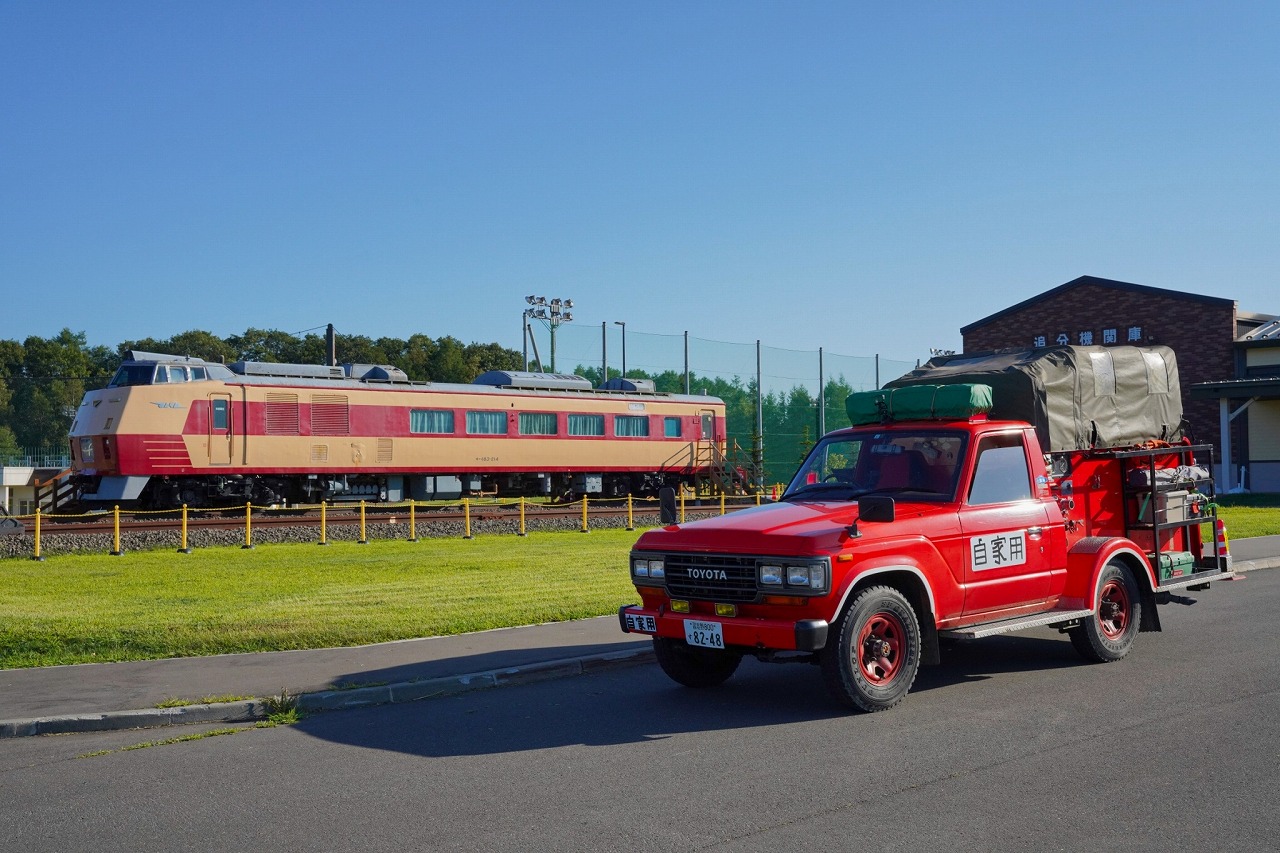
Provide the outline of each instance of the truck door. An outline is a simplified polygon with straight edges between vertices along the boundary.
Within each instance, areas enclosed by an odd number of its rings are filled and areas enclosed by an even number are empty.
[[[230,465],[232,457],[232,421],[231,394],[211,394],[208,440],[209,461],[211,465]]]
[[[1035,498],[1025,442],[1022,431],[982,435],[976,449],[973,472],[960,509],[960,526],[967,543],[964,615],[990,614],[995,617],[998,611],[1043,603],[1050,597],[1052,559],[1050,546],[1052,526],[1063,523],[1049,514],[1047,502]]]

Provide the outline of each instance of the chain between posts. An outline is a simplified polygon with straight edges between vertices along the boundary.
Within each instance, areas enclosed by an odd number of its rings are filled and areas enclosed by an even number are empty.
[[[181,508],[170,510],[128,510],[115,505],[109,515],[112,535],[112,557],[124,554],[123,541],[124,525],[121,519],[126,514],[136,519],[145,516],[180,515],[180,553],[194,553],[191,544],[191,507],[184,504]],[[44,561],[44,536],[48,531],[44,521],[49,518],[76,518],[76,515],[54,515],[37,508],[33,515],[24,516],[34,519],[34,546],[30,559]],[[286,509],[292,510],[319,509],[319,545],[329,545],[328,532],[327,503],[322,502],[317,505],[295,505]],[[254,549],[252,514],[254,510],[272,510],[276,507],[254,507],[250,501],[244,504],[244,526],[243,549]],[[590,532],[590,514],[592,505],[589,497],[583,496],[578,532]],[[528,499],[521,496],[518,501],[520,537],[528,535]],[[367,500],[360,503],[360,544],[367,544],[369,539]],[[628,493],[626,497],[626,530],[635,530],[636,497]],[[471,517],[472,499],[463,499],[465,539],[475,538]],[[409,507],[410,519],[409,541],[418,541],[416,501],[406,501]],[[689,495],[681,491],[679,515],[681,524],[687,520]],[[728,512],[727,498],[719,495],[720,515]],[[567,504],[548,504],[549,508],[570,508],[576,505],[575,501]],[[602,506],[610,503],[610,499],[600,497],[595,503]],[[653,499],[641,498],[648,508]],[[758,506],[763,498],[757,493],[755,502]],[[101,516],[97,513],[85,513],[84,517]],[[227,513],[235,512],[235,508],[228,508]]]

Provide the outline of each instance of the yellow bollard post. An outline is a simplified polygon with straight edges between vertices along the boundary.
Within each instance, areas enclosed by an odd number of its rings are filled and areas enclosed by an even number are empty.
[[[241,549],[247,550],[253,549],[251,534],[251,503],[246,501],[245,510],[245,539]]]
[[[410,509],[410,534],[407,542],[417,542],[418,540],[416,533],[416,503],[412,498],[409,503]]]
[[[35,561],[44,561],[41,551],[41,510],[38,505],[35,510],[34,531],[34,549],[31,559]]]
[[[758,490],[756,493],[756,506],[760,506],[762,497],[761,493]]]
[[[188,554],[192,553],[192,549],[188,545],[188,506],[184,503],[181,509],[181,538],[180,547],[178,553]]]
[[[366,518],[365,514],[366,506],[366,502],[361,500],[359,506],[359,538],[357,544],[368,544],[366,532]]]
[[[626,531],[634,531],[633,500],[632,496],[629,492],[627,499],[627,522]]]
[[[685,493],[682,486],[679,491],[679,510],[680,524],[684,524],[686,516],[685,513]]]
[[[725,504],[725,495],[721,492],[720,499],[720,514],[721,516],[725,515],[726,511]]]
[[[326,546],[329,544],[327,540],[327,503],[322,500],[320,507],[320,539],[317,545]]]
[[[525,499],[522,495],[519,499],[519,525],[518,536],[523,537],[527,535],[526,522],[526,514]]]
[[[473,538],[471,531],[470,511],[469,500],[465,498],[463,499],[464,517],[464,537],[462,538],[469,540]]]
[[[588,499],[585,493],[582,502],[583,506],[582,513],[582,525],[580,533],[589,533],[588,524]]]
[[[120,510],[117,504],[113,509],[113,549],[109,554],[113,556],[121,556],[123,552],[121,548],[120,519]]]

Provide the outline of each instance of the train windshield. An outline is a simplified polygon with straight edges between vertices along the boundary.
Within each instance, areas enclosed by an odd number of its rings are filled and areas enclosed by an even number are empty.
[[[118,387],[205,380],[209,377],[205,366],[170,366],[147,363],[126,363],[120,367],[108,387]]]
[[[156,365],[150,364],[129,363],[121,366],[111,381],[108,387],[118,387],[152,384]]]

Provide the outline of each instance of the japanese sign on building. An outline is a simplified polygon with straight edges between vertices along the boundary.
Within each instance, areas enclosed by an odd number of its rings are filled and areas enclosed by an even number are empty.
[[[1025,564],[1027,559],[1026,548],[1026,530],[1013,531],[972,537],[970,540],[971,564],[973,571],[987,570]]]
[[[1094,330],[1074,331],[1061,331],[1051,335],[1033,335],[1032,347],[1041,348],[1051,345],[1069,345],[1090,346],[1100,343],[1104,345],[1118,344],[1123,336],[1126,344],[1142,344],[1145,340],[1142,326],[1133,325],[1125,329],[1113,328],[1103,328],[1099,336]]]

